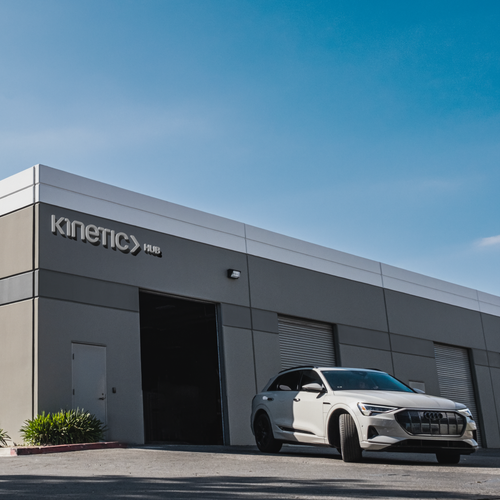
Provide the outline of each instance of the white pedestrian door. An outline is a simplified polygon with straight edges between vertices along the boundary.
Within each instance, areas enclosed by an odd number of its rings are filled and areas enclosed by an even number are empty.
[[[72,376],[73,388],[72,407],[86,410],[88,412],[93,414],[106,425],[106,347],[100,346],[72,343]]]

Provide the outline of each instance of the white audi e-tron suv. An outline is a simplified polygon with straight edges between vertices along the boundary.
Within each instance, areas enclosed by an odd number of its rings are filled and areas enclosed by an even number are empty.
[[[345,462],[361,461],[363,450],[400,452],[435,453],[439,463],[452,464],[459,463],[461,455],[473,453],[477,449],[476,434],[476,425],[469,410],[465,405],[443,398],[425,394],[411,388],[385,372],[369,369],[304,366],[282,371],[268,382],[264,390],[255,396],[252,403],[251,424],[258,448],[264,452],[278,452],[284,443],[302,444],[336,447]]]

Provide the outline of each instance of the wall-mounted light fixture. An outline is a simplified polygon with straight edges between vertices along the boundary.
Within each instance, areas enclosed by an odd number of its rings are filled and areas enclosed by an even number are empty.
[[[233,269],[229,269],[228,268],[227,273],[228,278],[235,279],[236,279],[240,278],[241,274],[241,271]]]

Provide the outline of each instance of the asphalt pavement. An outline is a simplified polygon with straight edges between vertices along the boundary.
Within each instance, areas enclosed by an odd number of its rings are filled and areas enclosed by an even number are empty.
[[[168,445],[130,448],[81,451],[54,454],[0,458],[0,498],[41,499],[180,499],[222,499],[226,500],[253,499],[409,499],[500,500],[500,450],[480,450],[474,455],[463,457],[460,464],[452,466],[439,465],[433,455],[365,453],[363,463],[345,464],[335,450],[293,446],[284,446],[280,453],[271,455],[262,454],[254,447]]]

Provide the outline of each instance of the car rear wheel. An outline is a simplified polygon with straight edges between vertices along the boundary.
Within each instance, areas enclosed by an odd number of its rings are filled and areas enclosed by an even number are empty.
[[[456,452],[443,451],[441,452],[436,453],[436,456],[438,463],[443,464],[458,464],[460,461],[460,454]]]
[[[272,430],[271,423],[267,414],[263,413],[258,415],[254,423],[254,427],[256,443],[260,451],[267,453],[275,453],[279,452],[282,446],[282,443],[276,440],[273,435]]]
[[[344,462],[357,462],[361,461],[362,455],[362,451],[359,442],[358,434],[354,420],[350,414],[345,413],[340,415],[339,420],[340,441],[342,458]]]

